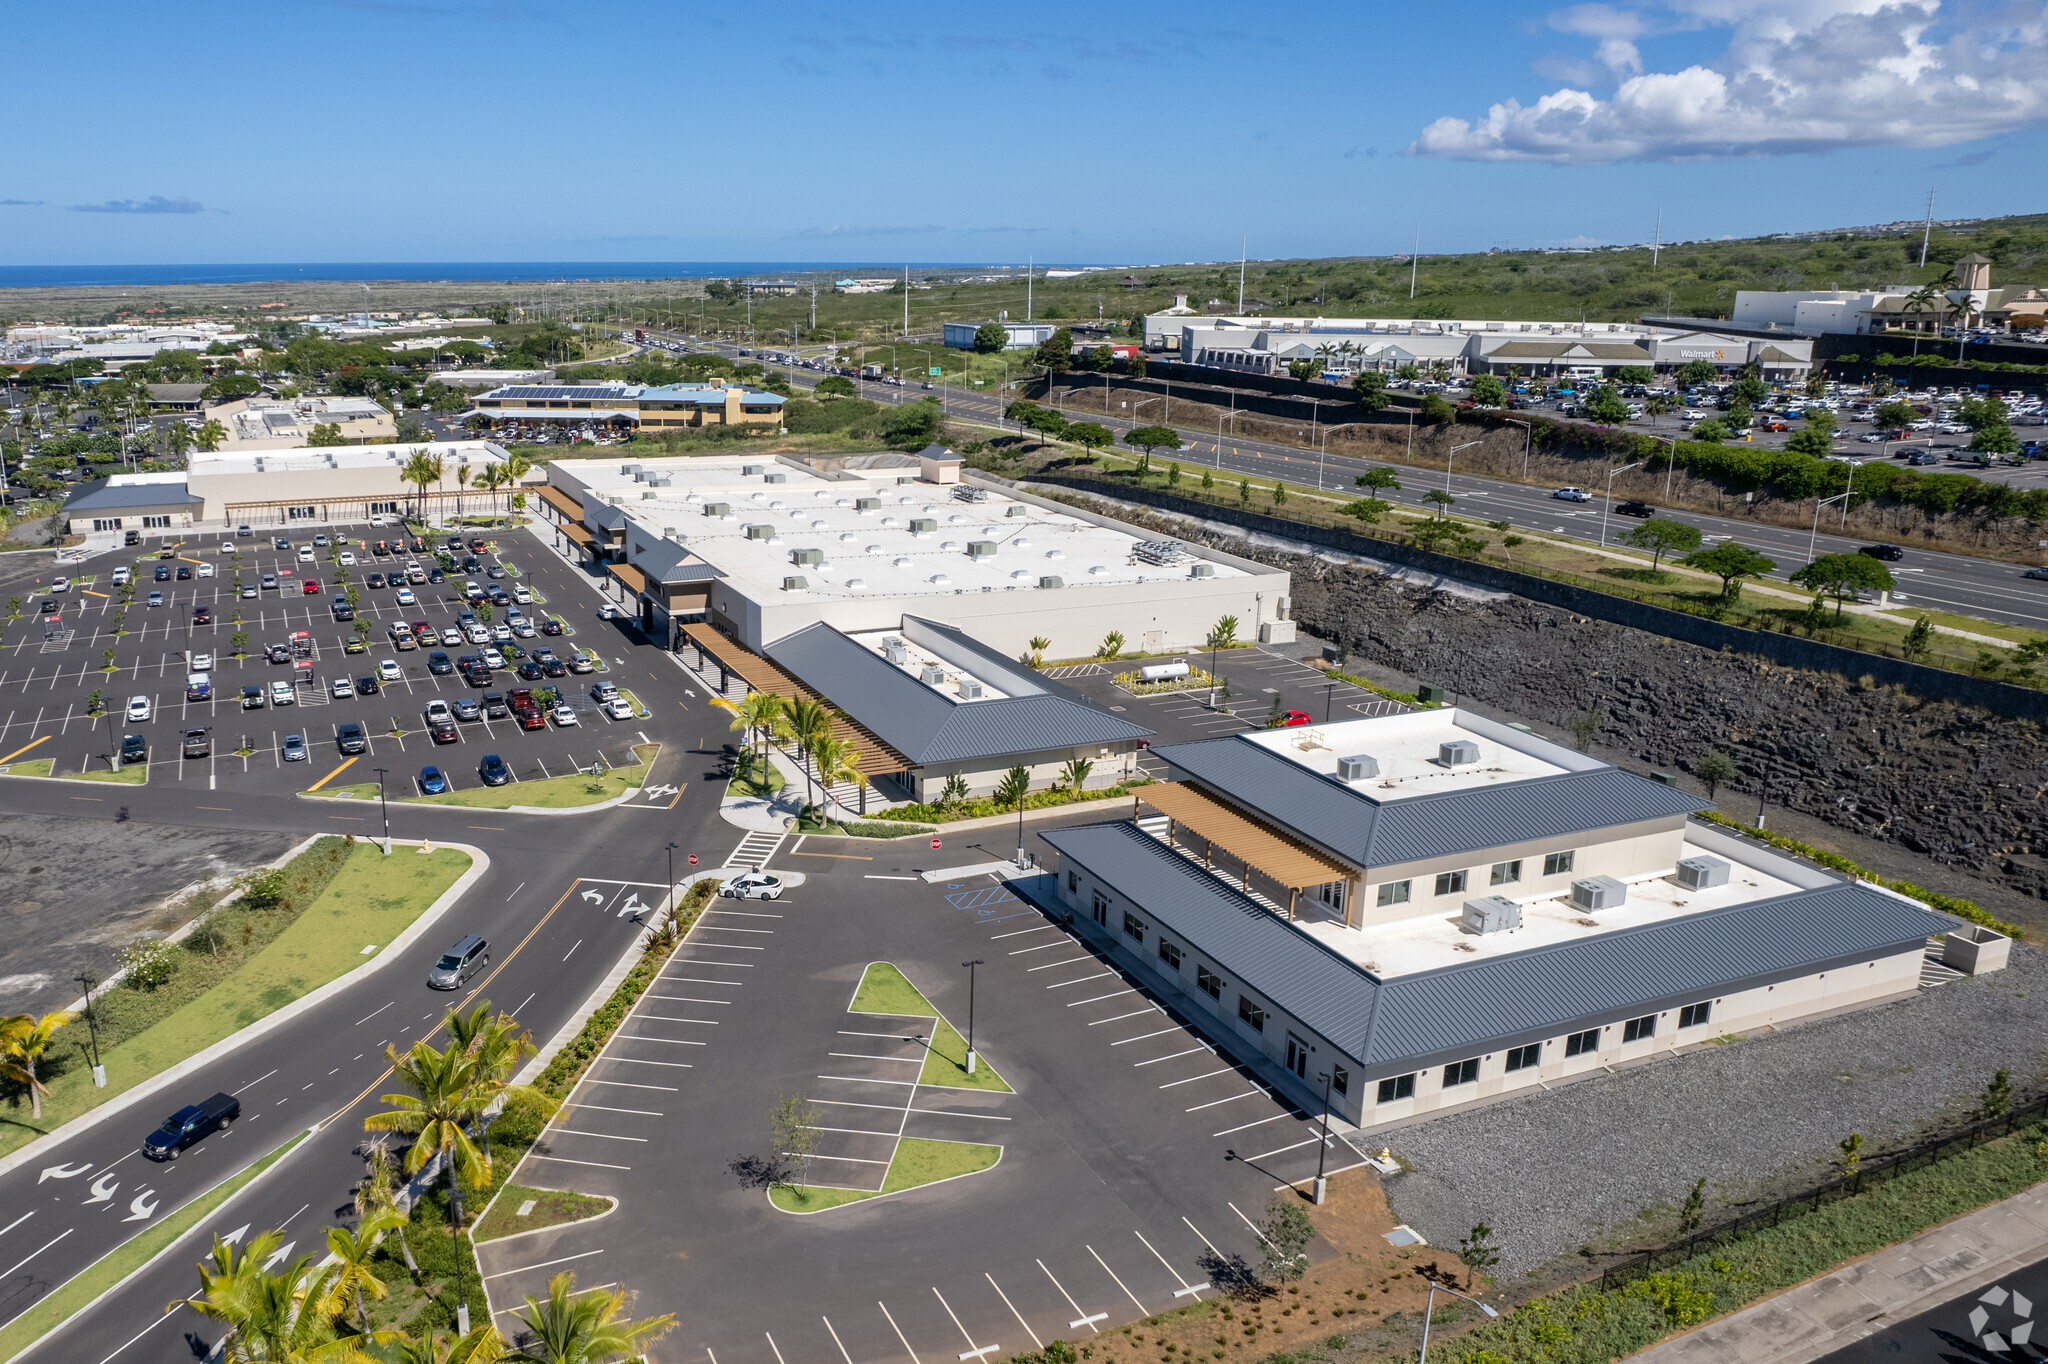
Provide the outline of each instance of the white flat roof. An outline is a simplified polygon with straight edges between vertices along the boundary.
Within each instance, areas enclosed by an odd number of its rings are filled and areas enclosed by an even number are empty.
[[[463,464],[499,463],[507,457],[503,449],[491,441],[463,441],[289,448],[284,449],[196,452],[189,454],[189,473],[200,476],[246,473],[282,473],[299,471],[401,467],[417,449],[442,457],[452,478],[453,469]]]
[[[1243,738],[1317,774],[1336,780],[1340,757],[1371,756],[1378,766],[1378,774],[1345,784],[1378,803],[1449,791],[1461,791],[1607,766],[1544,739],[1454,707],[1245,734]],[[1476,745],[1477,761],[1446,765],[1441,758],[1442,745],[1461,741]]]
[[[991,491],[983,502],[958,501],[951,485],[896,482],[908,469],[849,470],[846,478],[831,478],[769,459],[722,456],[623,461],[613,458],[557,464],[657,536],[672,528],[692,553],[722,569],[740,590],[759,600],[782,594],[785,577],[802,576],[808,586],[800,595],[816,598],[907,597],[1037,588],[1041,576],[1060,576],[1067,588],[1187,580],[1195,563],[1208,564],[1217,578],[1249,576],[1226,561],[1196,557],[1172,565],[1148,564],[1135,556],[1145,537]],[[637,463],[645,477],[668,477],[671,486],[655,488],[620,470],[623,462]],[[749,464],[786,479],[777,485],[741,471]],[[798,550],[818,550],[822,564],[798,564],[791,555]],[[968,546],[983,542],[995,545],[993,556],[971,557]],[[707,518],[704,506],[727,503],[728,515]],[[912,533],[912,520],[935,521],[933,531]],[[748,538],[748,526],[769,526],[768,538]],[[856,507],[864,497],[880,500],[876,509]]]
[[[965,703],[1006,698],[1009,694],[990,679],[999,675],[993,668],[975,672],[941,657],[908,638],[899,630],[876,630],[847,634],[847,638],[882,657],[899,670],[952,701]],[[963,695],[960,684],[965,679],[971,679],[982,687],[976,696]],[[935,683],[925,680],[925,669],[939,669],[941,680]],[[901,662],[891,659],[889,646],[900,646],[902,657]]]
[[[1671,879],[1675,865],[1628,881],[1624,905],[1590,915],[1571,906],[1568,892],[1536,898],[1508,896],[1521,905],[1522,926],[1515,930],[1476,935],[1460,926],[1464,900],[1485,895],[1484,888],[1454,901],[1447,911],[1360,929],[1348,928],[1324,906],[1305,898],[1298,902],[1297,927],[1378,977],[1395,977],[1581,939],[1798,892],[1815,884],[1812,875],[1795,882],[1775,873],[1774,858],[1746,854],[1742,860],[1731,855],[1731,847],[1717,839],[1707,847],[1689,837],[1681,844],[1680,858],[1710,855],[1731,862],[1730,877],[1726,885],[1699,891],[1685,890]]]

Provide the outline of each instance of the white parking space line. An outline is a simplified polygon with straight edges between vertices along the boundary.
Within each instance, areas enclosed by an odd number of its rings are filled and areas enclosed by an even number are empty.
[[[1316,1145],[1321,1139],[1320,1135],[1309,1139],[1247,1157],[1239,1158],[1249,1162],[1255,1162],[1306,1146]]]
[[[1147,1008],[1091,1022],[1088,1026],[1098,1026],[1144,1015],[1150,1013],[1163,1013],[1158,1005],[1152,1005]],[[1179,1029],[1166,1029],[1165,1031],[1176,1031]],[[1147,1034],[1143,1036],[1152,1036],[1160,1034]]]
[[[985,1277],[1001,1298],[1023,1328],[1030,1336],[1036,1347],[1042,1350],[1044,1346],[1043,1340],[1039,1338],[1026,1321],[991,1275],[985,1272]]]
[[[1261,1089],[1254,1088],[1245,1092],[1191,1107],[1183,1111],[1193,1112],[1231,1102],[1248,1097],[1258,1097],[1268,1092]]]
[[[1174,1295],[1176,1298],[1184,1296],[1198,1296],[1200,1288],[1212,1286],[1207,1284],[1193,1285],[1186,1281],[1141,1232],[1133,1228],[1134,1234],[1160,1262],[1181,1286],[1181,1290]]]
[[[1226,1129],[1211,1134],[1218,1137],[1288,1118],[1289,1114],[1281,1113]]]
[[[1144,1306],[1106,1263],[1091,1245],[1085,1247],[1098,1263],[1117,1285],[1136,1306],[1141,1315],[1148,1315],[1147,1310]]]
[[[1074,1311],[1076,1319],[1069,1322],[1069,1330],[1084,1325],[1088,1325],[1092,1333],[1099,1334],[1099,1328],[1096,1323],[1106,1319],[1106,1313],[1089,1314],[1084,1311],[1041,1260],[1035,1261]]]
[[[1164,1035],[1183,1032],[1182,1028],[1175,1027],[1162,1029],[1128,1038],[1121,1039],[1109,1045],[1120,1046],[1128,1043]],[[1125,1015],[1121,1017],[1129,1017],[1137,1015]],[[1153,1012],[1148,1010],[1141,1012]],[[1100,1020],[1105,1022],[1110,1020]]]
[[[991,940],[1000,940],[1010,937],[1057,928],[1052,924],[1043,924],[1032,928],[1012,931],[992,936]]]
[[[1063,942],[1058,941],[1010,951],[1007,955],[1018,955],[1065,946]]]
[[[1200,1045],[1166,1055],[1132,1063],[1134,1067],[1142,1067],[1194,1054],[1205,1053],[1214,1054],[1214,1049],[1206,1045]]]
[[[828,1318],[821,1315],[821,1319],[827,1327],[828,1331],[832,1336],[834,1343],[839,1349],[846,1364],[854,1364],[850,1356]]]
[[[1218,1069],[1163,1084],[1158,1087],[1164,1089],[1178,1086],[1219,1075],[1233,1073],[1236,1068],[1227,1066]]]
[[[1092,954],[1085,954],[1078,956],[1027,968],[1031,971],[1037,971],[1074,963],[1094,960]]]
[[[1124,995],[1137,993],[1136,988],[1129,988],[1070,1002],[1066,1007],[1070,1008],[1077,1007]]]
[[[1049,990],[1100,979],[1116,977],[1117,973],[1113,971],[1103,971],[1065,981],[1055,983],[1044,987]],[[1030,968],[1035,970],[1041,968]]]
[[[914,1364],[923,1364],[911,1346],[884,1304],[878,1300],[877,1305],[909,1355]]]

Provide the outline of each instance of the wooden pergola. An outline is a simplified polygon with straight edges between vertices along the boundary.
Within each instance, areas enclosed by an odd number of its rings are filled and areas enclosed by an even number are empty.
[[[1294,920],[1298,893],[1306,887],[1353,879],[1357,870],[1249,816],[1189,784],[1163,781],[1135,789],[1133,818],[1141,806],[1150,806],[1168,817],[1168,843],[1171,847],[1178,827],[1204,840],[1204,864],[1213,868],[1215,848],[1220,847],[1242,864],[1244,889],[1250,891],[1250,872],[1255,869],[1289,891],[1288,920]]]
[[[583,507],[579,500],[570,496],[551,484],[541,484],[538,490],[541,500],[565,516],[580,523],[583,512]]]
[[[741,678],[749,690],[791,699],[802,698],[817,701],[833,709],[832,736],[854,747],[860,755],[854,766],[865,776],[886,775],[909,770],[914,764],[865,727],[832,706],[831,699],[806,685],[773,662],[701,623],[687,622],[681,625],[682,634],[703,654],[717,661],[726,671]]]

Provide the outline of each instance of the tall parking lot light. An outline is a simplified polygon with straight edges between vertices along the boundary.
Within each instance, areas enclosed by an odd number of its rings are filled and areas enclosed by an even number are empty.
[[[1318,1171],[1313,1184],[1313,1203],[1319,1207],[1325,1202],[1327,1186],[1325,1174],[1325,1161],[1330,1139],[1329,1116],[1334,1070],[1321,1073],[1318,1077],[1325,1086],[1322,1120],[1322,1138],[1319,1144]]]
[[[974,959],[961,964],[970,971],[970,1000],[969,1025],[967,1034],[966,1071],[971,1076],[976,1073],[977,1055],[973,1041],[974,1035],[975,991],[976,968],[986,962],[982,959]]]
[[[100,1056],[97,1038],[96,1017],[92,1009],[91,989],[98,983],[97,977],[89,971],[84,971],[74,978],[82,985],[84,993],[84,1013],[88,1026],[93,1058],[91,1070],[95,1087],[104,1088],[106,1084],[106,1075]]]
[[[392,853],[391,835],[389,826],[388,805],[385,788],[385,779],[388,769],[379,767],[372,770],[378,775],[379,795],[383,826],[383,853],[388,856]]]
[[[1431,1315],[1435,1293],[1441,1291],[1475,1304],[1490,1319],[1498,1316],[1497,1310],[1476,1298],[1442,1284],[1432,1277],[1430,1281],[1429,1297],[1426,1303],[1423,1339],[1418,1364],[1426,1364]]]
[[[679,845],[673,841],[666,843],[668,899],[668,912],[670,919],[674,919],[677,906],[676,893],[676,885],[673,869],[673,854]]]

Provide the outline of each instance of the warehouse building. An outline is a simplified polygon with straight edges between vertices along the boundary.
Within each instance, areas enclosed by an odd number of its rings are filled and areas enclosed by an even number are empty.
[[[1707,803],[1467,711],[1441,709],[1159,747],[1171,780],[1137,790],[1132,819],[1045,833],[1060,862],[1040,893],[1056,897],[1082,934],[1158,995],[1252,1062],[1294,1101],[1313,1112],[1327,1093],[1335,1114],[1367,1130],[1740,1032],[1894,998],[1919,989],[1930,937],[1959,928],[1955,920],[1872,884],[1846,880],[1692,819]],[[2006,943],[1983,929],[1952,935],[1950,950],[1994,970]]]
[[[620,433],[642,428],[654,429],[724,425],[779,426],[784,399],[776,394],[714,379],[705,383],[650,386],[623,384],[517,385],[494,389],[475,398],[463,421],[480,418],[491,427],[610,428]]]
[[[1016,350],[1033,348],[1050,339],[1055,329],[1051,324],[1001,321],[995,324],[1004,328],[1007,337],[1003,350]],[[977,335],[981,327],[990,324],[971,322],[948,322],[943,325],[943,343],[946,347],[967,350],[975,349]]]

